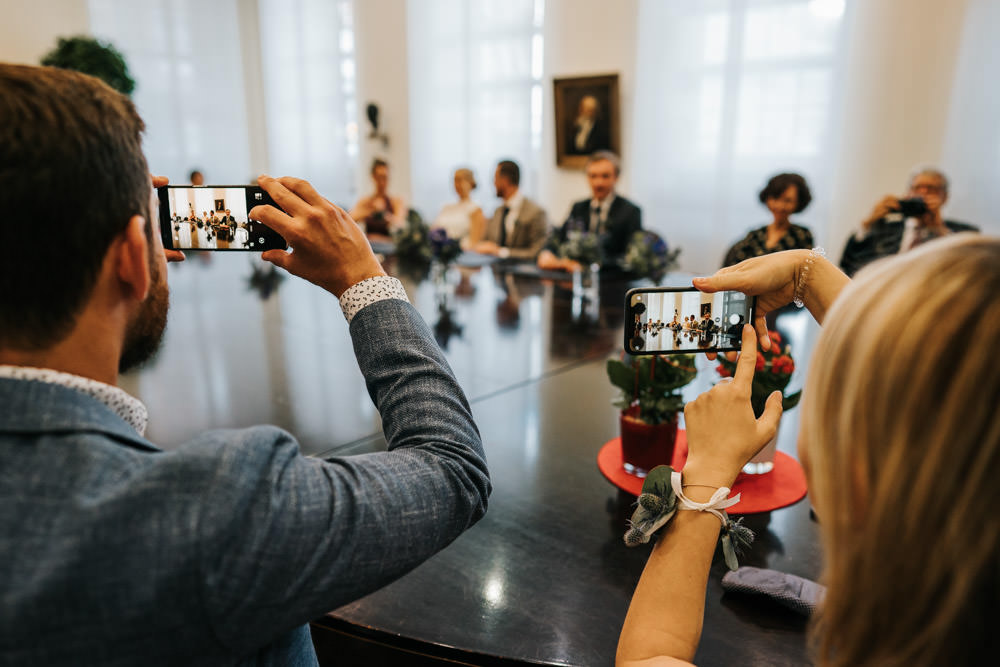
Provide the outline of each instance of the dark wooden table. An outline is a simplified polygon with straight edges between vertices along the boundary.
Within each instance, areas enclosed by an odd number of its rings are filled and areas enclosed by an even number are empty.
[[[368,665],[485,664],[611,665],[628,602],[648,554],[648,547],[627,549],[621,539],[633,499],[608,484],[597,469],[596,455],[602,444],[619,433],[613,391],[605,376],[604,361],[620,348],[624,283],[606,280],[600,285],[599,304],[574,298],[567,284],[488,266],[476,269],[453,269],[439,282],[398,268],[413,302],[433,328],[470,400],[485,443],[495,488],[486,517],[442,552],[396,582],[315,622],[314,637],[322,663]],[[163,351],[155,363],[122,383],[150,406],[150,439],[169,448],[206,429],[274,422],[296,435],[307,453],[323,456],[383,450],[379,421],[354,360],[345,322],[335,298],[300,280],[286,277],[275,286],[255,272],[249,256],[219,253],[170,267],[171,315]],[[708,587],[704,631],[696,662],[702,665],[798,665],[807,663],[805,620],[766,599],[723,593],[719,582],[726,568],[717,552]],[[759,538],[741,563],[817,578],[820,566],[818,532],[806,502],[746,519]],[[799,369],[791,387],[799,387],[816,329],[805,314],[792,314],[780,322],[795,348]],[[799,416],[794,410],[784,417],[778,447],[793,456]],[[715,364],[699,357],[700,376],[685,390],[688,399],[712,385]]]

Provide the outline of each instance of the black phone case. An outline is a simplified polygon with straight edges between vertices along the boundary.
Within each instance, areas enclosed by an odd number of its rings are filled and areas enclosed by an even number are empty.
[[[272,249],[287,249],[288,245],[284,238],[278,233],[263,223],[248,218],[247,223],[249,238],[247,247],[237,248],[175,248],[174,243],[175,224],[170,218],[169,203],[166,191],[173,189],[205,188],[210,189],[242,188],[245,192],[247,212],[255,206],[268,205],[281,209],[268,194],[260,186],[245,185],[166,186],[157,188],[161,237],[164,248],[180,250],[186,252],[261,252]]]
[[[632,330],[630,330],[634,320],[631,304],[632,295],[638,293],[685,292],[701,292],[692,286],[682,287],[632,288],[625,293],[624,308],[623,345],[625,352],[632,356],[654,355],[691,354],[711,352],[724,352],[739,351],[741,347],[709,347],[685,350],[656,351],[636,350],[630,346]],[[756,297],[750,297],[749,318],[748,322],[752,324],[754,320],[756,311]]]

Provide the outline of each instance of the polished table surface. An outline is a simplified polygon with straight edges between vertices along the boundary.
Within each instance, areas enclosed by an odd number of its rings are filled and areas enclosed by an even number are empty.
[[[389,260],[389,268],[403,279],[411,300],[432,327],[468,397],[484,440],[494,485],[487,516],[450,546],[396,582],[317,621],[313,630],[320,656],[333,655],[346,664],[431,664],[435,658],[470,664],[611,665],[626,609],[650,548],[626,548],[621,539],[633,499],[611,486],[597,470],[596,455],[603,443],[619,434],[614,390],[606,379],[604,361],[621,349],[623,283],[603,280],[597,302],[574,298],[570,285],[500,265],[454,269],[431,280]],[[379,420],[354,359],[346,324],[334,298],[308,283],[286,276],[277,282],[247,255],[200,255],[170,269],[171,314],[162,352],[152,365],[125,378],[122,385],[148,403],[151,416],[148,437],[167,449],[206,429],[272,423],[291,431],[308,454],[327,456],[384,450]],[[804,619],[766,599],[723,593],[719,582],[726,569],[717,552],[709,582],[703,635],[697,664],[793,665],[808,663]],[[820,566],[818,532],[805,502],[746,519],[758,538],[741,562],[816,579]],[[782,319],[800,365],[790,388],[799,387],[816,329],[803,312]],[[778,448],[794,455],[799,413],[791,411],[783,419]],[[714,363],[698,357],[699,376],[684,392],[689,400],[714,382]],[[350,657],[367,646],[386,659]],[[670,276],[663,284],[684,284],[686,276]]]

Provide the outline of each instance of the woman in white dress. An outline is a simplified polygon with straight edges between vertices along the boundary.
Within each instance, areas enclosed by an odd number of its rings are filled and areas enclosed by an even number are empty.
[[[473,172],[465,167],[454,171],[454,187],[460,201],[445,205],[432,224],[431,229],[440,228],[444,229],[450,238],[460,240],[463,247],[467,247],[479,241],[485,232],[486,222],[484,214],[478,204],[470,198],[470,194],[477,186]]]
[[[241,249],[245,248],[249,237],[248,232],[243,223],[241,223],[235,227],[233,234],[233,239],[230,244],[230,249]]]
[[[189,221],[178,218],[175,224],[175,235],[177,242],[176,247],[186,249],[192,248],[191,225]]]

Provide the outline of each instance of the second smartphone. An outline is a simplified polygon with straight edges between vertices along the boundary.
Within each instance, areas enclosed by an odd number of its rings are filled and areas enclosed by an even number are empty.
[[[287,243],[282,236],[262,222],[249,219],[248,213],[254,206],[268,204],[277,207],[269,195],[259,186],[212,185],[208,186],[165,186],[157,189],[162,240],[165,248],[181,250],[245,251],[260,252],[271,249],[287,249]]]
[[[755,298],[736,291],[727,291],[710,294],[701,292],[692,286],[676,288],[668,287],[631,289],[625,295],[624,349],[631,355],[735,351],[740,351],[742,330],[744,324],[754,322]]]

